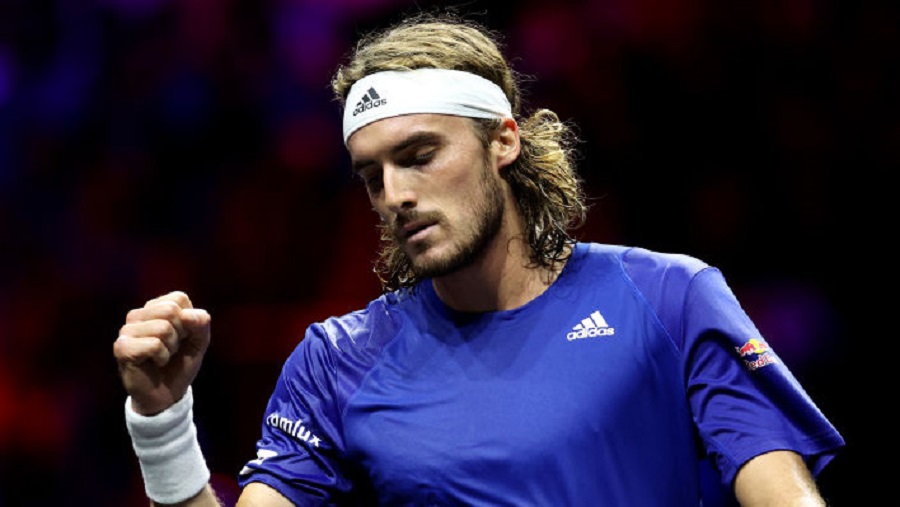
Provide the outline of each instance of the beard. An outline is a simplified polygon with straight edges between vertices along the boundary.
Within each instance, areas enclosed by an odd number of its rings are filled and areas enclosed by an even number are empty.
[[[393,232],[390,245],[401,258],[401,263],[409,267],[417,279],[432,278],[447,275],[472,264],[484,251],[500,230],[505,210],[503,191],[499,182],[493,176],[486,160],[481,168],[481,176],[478,188],[478,195],[472,196],[469,215],[454,228],[458,237],[448,252],[438,257],[429,258],[423,255],[431,246],[427,244],[416,245],[417,250],[412,257],[403,249],[402,232],[396,223],[423,219],[447,225],[445,217],[438,211],[420,214],[415,211],[404,214],[401,219],[395,218],[391,228]]]

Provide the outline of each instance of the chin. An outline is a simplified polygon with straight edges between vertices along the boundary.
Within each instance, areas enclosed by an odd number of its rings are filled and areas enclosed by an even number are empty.
[[[449,259],[428,255],[413,256],[411,264],[414,272],[421,278],[442,276],[453,270],[453,264]]]
[[[410,256],[411,263],[413,270],[419,278],[434,278],[439,277],[453,273],[463,268],[472,263],[473,257],[470,253],[463,251],[455,250],[440,252],[436,252],[434,247],[423,252],[419,252]]]

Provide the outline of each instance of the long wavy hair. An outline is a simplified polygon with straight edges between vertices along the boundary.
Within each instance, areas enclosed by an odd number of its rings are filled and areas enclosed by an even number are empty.
[[[571,127],[549,109],[538,109],[526,117],[520,116],[521,98],[519,83],[521,77],[513,71],[501,52],[501,39],[498,34],[475,22],[450,13],[418,13],[392,26],[363,36],[344,64],[338,67],[331,84],[338,102],[346,108],[346,97],[352,85],[361,78],[380,71],[437,68],[466,71],[483,77],[497,84],[506,94],[519,127],[522,154],[502,175],[510,186],[526,225],[525,235],[530,248],[530,266],[552,268],[571,254],[571,245],[576,241],[570,232],[584,224],[587,209],[581,180],[575,170],[575,144],[578,140]],[[415,285],[419,280],[408,258],[387,227],[381,226],[381,248],[374,269],[385,292]],[[492,136],[503,125],[500,120],[474,119],[482,146],[487,150]]]

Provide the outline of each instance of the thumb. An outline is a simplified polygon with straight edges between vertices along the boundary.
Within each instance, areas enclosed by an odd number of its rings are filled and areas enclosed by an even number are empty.
[[[203,348],[209,343],[210,337],[210,330],[211,316],[206,310],[200,309],[189,308],[182,310],[181,315],[182,324],[190,339],[199,345]]]

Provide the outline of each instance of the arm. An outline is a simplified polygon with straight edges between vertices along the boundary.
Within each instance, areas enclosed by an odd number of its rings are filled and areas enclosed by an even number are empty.
[[[207,482],[209,473],[198,445],[192,418],[192,399],[189,388],[199,369],[210,339],[210,316],[206,311],[194,308],[186,293],[176,291],[149,301],[142,307],[129,311],[113,349],[122,382],[129,396],[126,402],[126,422],[135,447],[152,505],[160,505],[152,499],[172,500],[169,504],[202,507],[218,507],[220,503]]]
[[[736,496],[741,506],[790,507],[824,507],[826,503],[819,493],[812,475],[799,455],[790,451],[772,451],[753,458],[740,468],[735,478],[734,487]]]
[[[756,467],[783,466],[782,472],[792,470],[780,459],[788,459],[782,451],[792,451],[797,454],[795,463],[815,478],[844,446],[843,438],[814,402],[775,350],[764,339],[718,271],[706,268],[691,280],[684,307],[683,332],[688,395],[699,433],[709,458],[719,473],[722,486],[737,495],[738,473],[753,472]],[[764,484],[746,481],[739,490],[749,502],[753,497],[747,488],[765,488]],[[678,329],[677,321],[670,328]],[[785,473],[779,479],[788,480]]]
[[[151,501],[149,505],[156,507],[168,506],[177,507],[222,507],[222,505],[209,484],[207,484],[197,495],[185,501],[174,504],[161,504]]]
[[[293,507],[293,504],[272,488],[262,483],[251,483],[244,488],[235,507]],[[175,504],[167,504],[173,507],[223,507],[211,487],[208,485],[195,496],[183,502]],[[164,504],[158,504],[151,501],[152,506],[161,506]]]
[[[177,291],[148,301],[143,307],[130,310],[113,348],[121,379],[129,396],[126,402],[126,421],[140,464],[151,506],[206,507],[221,507],[222,503],[208,482],[209,472],[197,441],[192,414],[193,397],[190,386],[197,374],[210,341],[210,316],[205,310],[195,309],[187,294]],[[250,482],[245,486],[237,503],[238,507],[290,507],[294,504],[272,487],[262,483]]]

